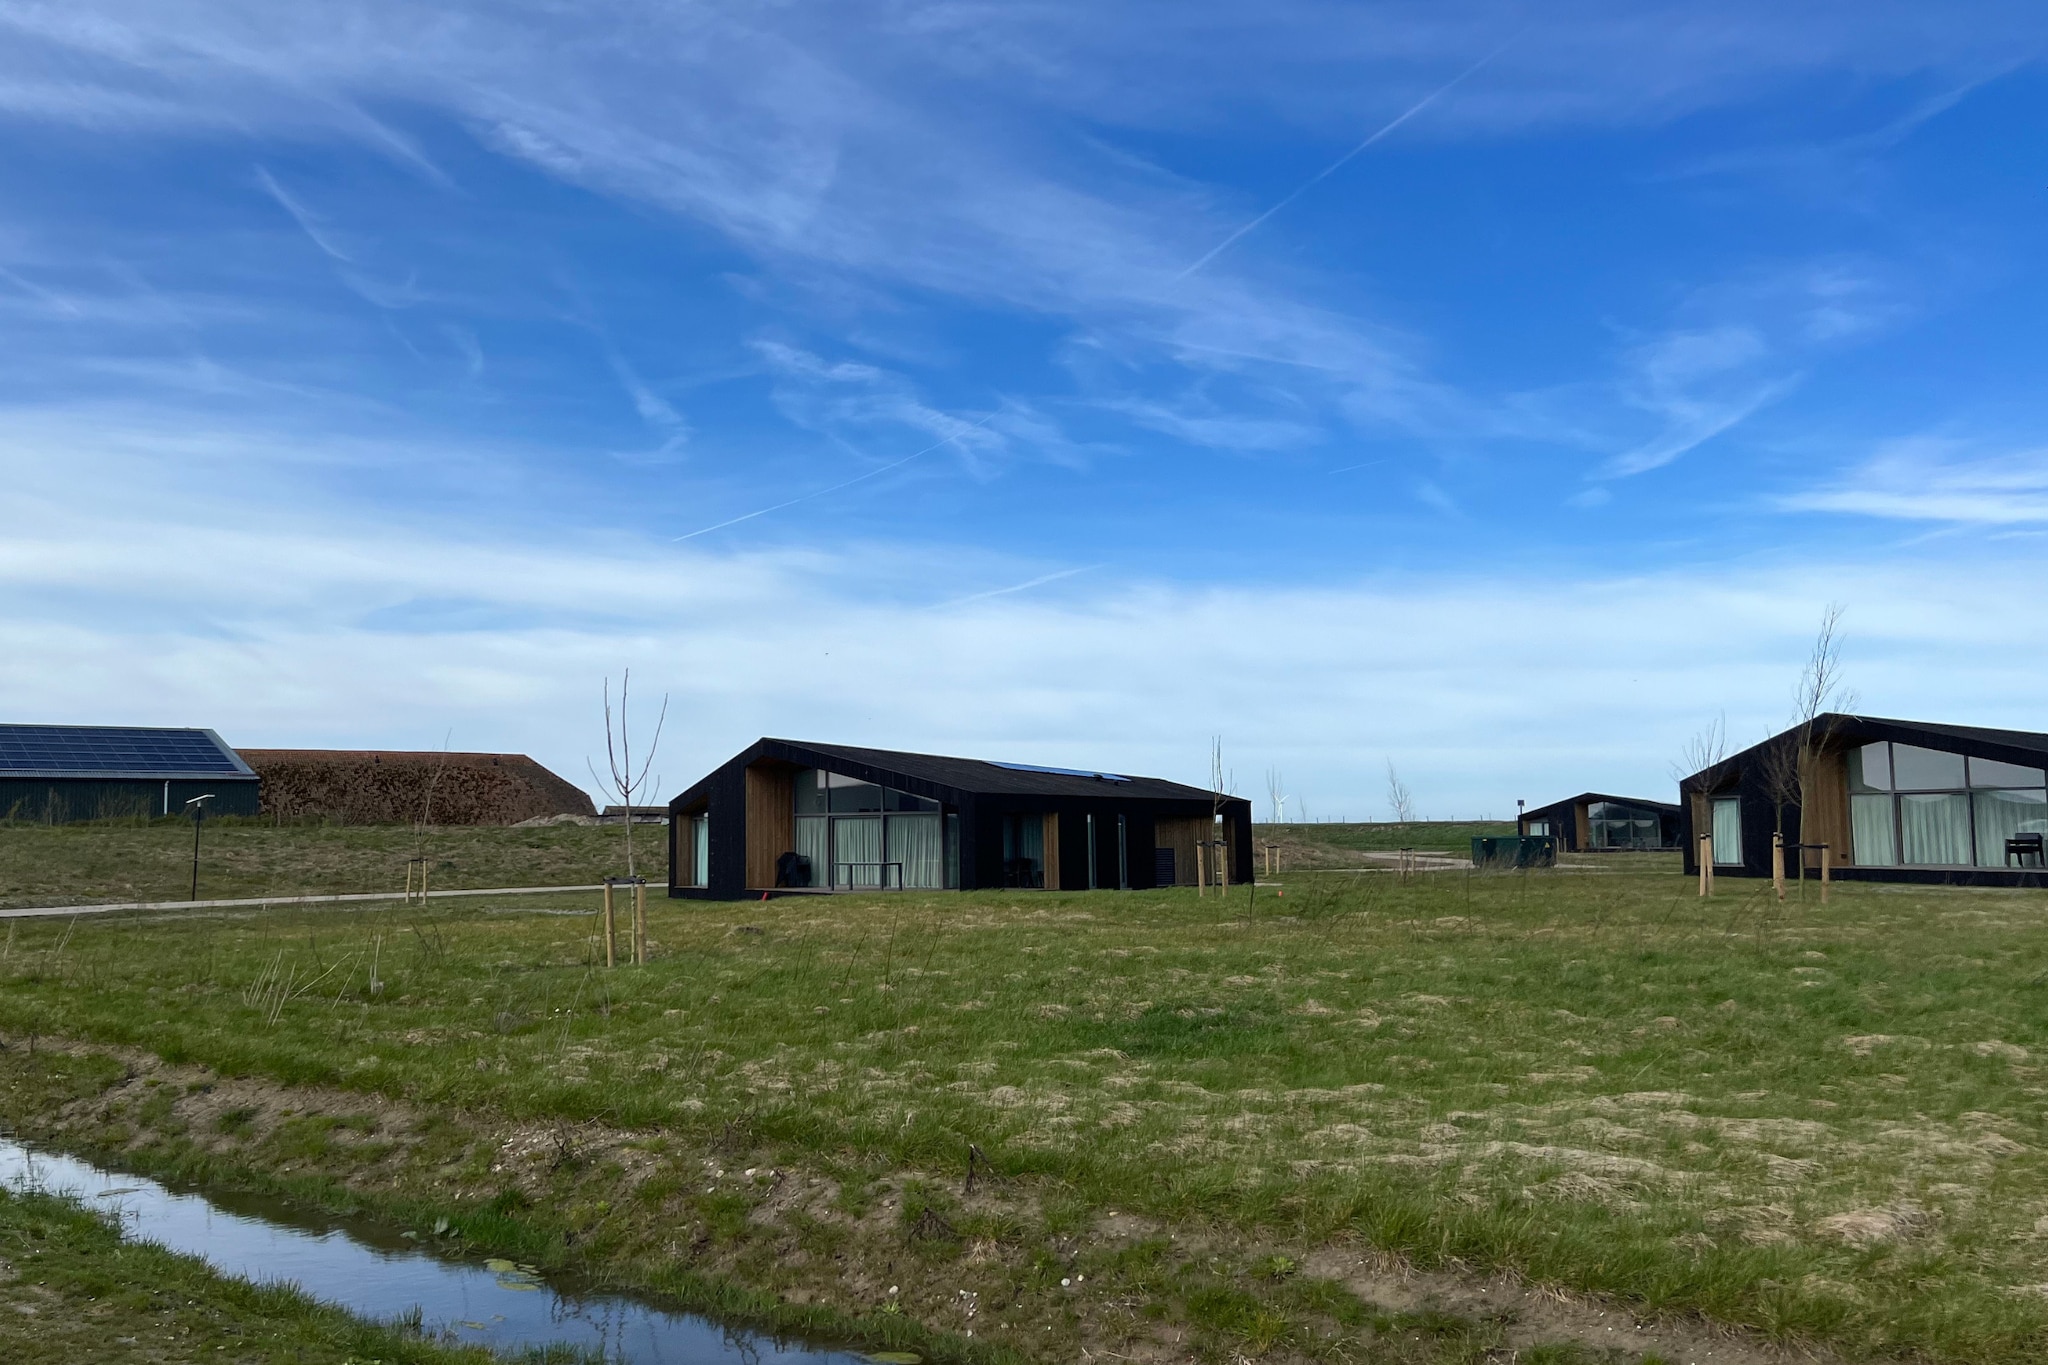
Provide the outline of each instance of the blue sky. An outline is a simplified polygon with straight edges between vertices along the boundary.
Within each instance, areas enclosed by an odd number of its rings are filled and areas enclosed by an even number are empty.
[[[1661,793],[1683,740],[1719,713],[1744,742],[1776,726],[1823,606],[1844,603],[1848,674],[1868,712],[2037,728],[2048,641],[2032,610],[2048,526],[2043,9],[2025,4],[832,5],[0,4],[0,711],[20,720],[211,724],[239,744],[524,749],[579,780],[602,743],[599,685],[622,668],[673,702],[663,781],[675,787],[762,732],[1201,778],[1219,733],[1242,791],[1263,797],[1270,768],[1313,816],[1381,817],[1390,760],[1430,815],[1493,813],[1589,787]]]

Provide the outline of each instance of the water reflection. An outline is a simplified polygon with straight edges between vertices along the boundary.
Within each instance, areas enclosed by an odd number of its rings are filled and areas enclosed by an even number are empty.
[[[507,1354],[556,1345],[575,1347],[621,1365],[695,1365],[699,1362],[742,1362],[746,1365],[852,1365],[863,1358],[727,1328],[702,1316],[663,1311],[631,1297],[549,1284],[528,1267],[507,1261],[469,1262],[441,1259],[386,1225],[316,1215],[267,1197],[234,1193],[203,1196],[0,1139],[0,1186],[72,1195],[117,1212],[130,1236],[203,1258],[222,1274],[254,1281],[295,1283],[308,1293],[366,1318],[389,1321],[419,1310],[424,1329]]]

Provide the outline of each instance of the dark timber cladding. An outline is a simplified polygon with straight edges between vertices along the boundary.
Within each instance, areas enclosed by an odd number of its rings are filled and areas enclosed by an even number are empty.
[[[1680,805],[1642,798],[1590,792],[1524,812],[1518,830],[1519,835],[1547,835],[1559,839],[1559,848],[1571,852],[1653,850],[1677,848],[1681,835]]]
[[[898,889],[1148,889],[1225,876],[1234,885],[1252,879],[1250,802],[1155,778],[763,738],[670,802],[670,894],[677,897],[734,898],[765,892]]]
[[[259,778],[211,729],[0,724],[0,819],[58,823],[98,819],[138,819],[183,814],[191,798],[210,796],[204,807],[209,815],[256,815]]]
[[[1727,875],[1770,877],[1774,837],[1783,837],[1786,876],[1816,875],[1824,855],[1832,877],[1860,880],[2017,886],[2048,886],[2048,734],[1830,713],[1782,733],[1683,779],[1680,785],[1686,871],[1695,872],[1708,834],[1716,872]]]

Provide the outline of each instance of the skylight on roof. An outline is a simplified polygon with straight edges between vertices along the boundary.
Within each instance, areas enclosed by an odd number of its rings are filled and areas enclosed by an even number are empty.
[[[1107,772],[990,761],[990,766],[1015,771],[1070,776],[1127,784],[1132,778]]]

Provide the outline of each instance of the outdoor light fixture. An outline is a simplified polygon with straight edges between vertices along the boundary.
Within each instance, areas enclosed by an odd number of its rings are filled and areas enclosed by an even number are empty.
[[[199,872],[200,842],[200,831],[205,807],[203,803],[216,797],[210,793],[191,798],[184,803],[191,812],[194,825],[194,839],[191,870],[191,891],[189,899],[196,902]]]

